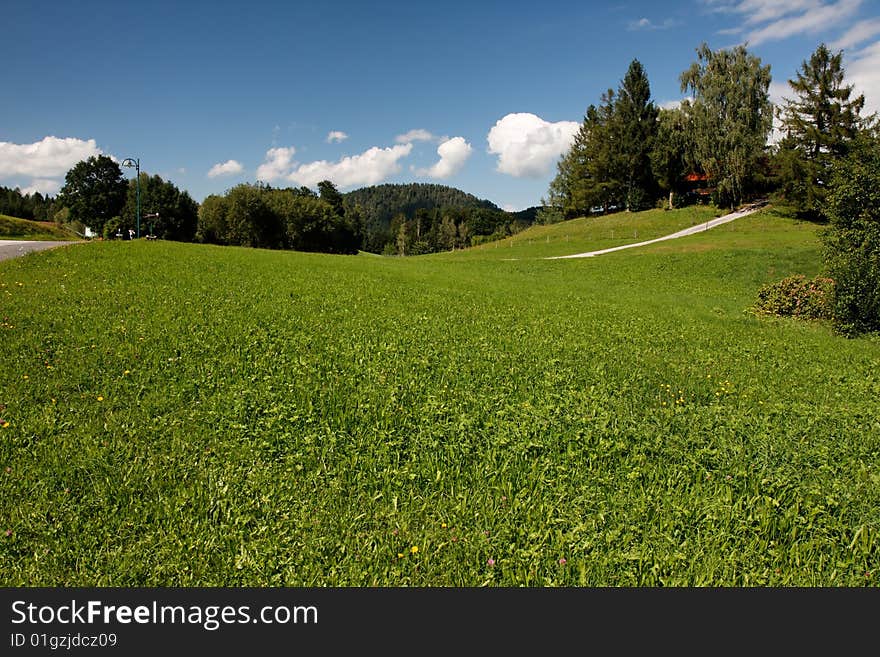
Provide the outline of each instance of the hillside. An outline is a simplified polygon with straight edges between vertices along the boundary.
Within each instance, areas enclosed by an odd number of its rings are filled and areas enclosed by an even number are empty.
[[[566,255],[616,246],[663,236],[694,225],[702,223],[719,215],[720,211],[711,206],[695,205],[669,211],[656,209],[637,213],[618,212],[606,215],[595,215],[544,225],[533,225],[515,235],[456,252],[456,257],[504,259],[525,258],[530,259]]]
[[[508,220],[515,218],[525,219],[528,215],[523,214],[521,218],[509,216],[490,201],[478,198],[457,188],[436,184],[414,183],[410,184],[384,184],[357,189],[343,194],[344,201],[348,207],[361,206],[366,234],[366,251],[381,252],[385,244],[393,240],[395,236],[391,234],[391,224],[396,215],[402,215],[407,219],[413,219],[419,210],[453,209],[460,210],[483,210],[496,216],[496,220],[490,222],[493,230],[499,219]]]
[[[52,240],[71,240],[80,238],[72,232],[63,228],[52,222],[41,222],[21,219],[0,214],[0,239]]]
[[[494,203],[477,197],[456,188],[438,184],[413,183],[409,184],[383,184],[361,188],[342,194],[349,205],[360,204],[368,214],[370,219],[387,224],[398,211],[411,216],[416,209],[432,209],[438,207],[480,207],[490,209],[499,209]]]
[[[337,256],[156,241],[96,241],[1,262],[0,423],[0,586],[810,586],[876,587],[880,554],[880,341],[837,337],[826,324],[759,318],[748,312],[761,285],[793,273],[816,274],[821,267],[818,227],[767,210],[701,234],[595,258],[545,261],[542,257],[574,224],[542,227],[541,240],[496,247],[518,253],[515,260],[498,256],[495,247],[419,257]],[[671,233],[686,216],[628,214],[629,223]],[[578,249],[610,239],[600,234],[622,220],[611,215],[585,226]]]

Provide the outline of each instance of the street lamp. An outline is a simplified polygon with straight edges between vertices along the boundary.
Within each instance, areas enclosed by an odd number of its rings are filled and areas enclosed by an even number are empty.
[[[123,160],[121,165],[125,167],[136,167],[136,207],[137,235],[138,239],[140,236],[140,201],[139,178],[139,158],[127,158]]]

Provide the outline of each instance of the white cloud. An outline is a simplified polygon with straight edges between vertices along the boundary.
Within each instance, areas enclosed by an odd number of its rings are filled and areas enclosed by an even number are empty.
[[[631,21],[628,25],[627,29],[630,31],[655,30],[662,30],[670,28],[678,24],[672,19],[668,18],[659,23],[654,23],[649,19],[644,17],[636,21]]]
[[[207,176],[211,178],[234,175],[241,173],[244,168],[238,161],[230,159],[223,163],[216,164],[208,171]]]
[[[348,134],[344,132],[340,131],[332,131],[328,133],[326,139],[327,143],[339,143],[343,141],[348,138]]]
[[[265,182],[269,182],[287,176],[290,170],[295,165],[293,158],[296,151],[294,147],[278,147],[272,148],[267,151],[264,163],[258,167],[256,173],[257,179]]]
[[[746,18],[746,25],[752,25],[775,20],[790,14],[808,11],[821,4],[820,0],[740,0],[733,2],[729,0],[722,2],[717,1],[712,3],[722,12],[744,14]]]
[[[837,50],[850,48],[870,39],[880,34],[880,17],[861,21],[852,26],[843,36],[830,45],[830,49]]]
[[[437,150],[440,160],[429,168],[416,170],[418,175],[441,179],[449,178],[459,172],[472,153],[472,146],[462,137],[454,137],[442,143]]]
[[[293,162],[294,148],[280,148],[270,149],[266,155],[266,162],[258,168],[258,178],[268,181],[280,178],[299,185],[313,187],[323,180],[329,180],[341,188],[363,185],[372,185],[377,184],[400,171],[399,160],[409,155],[412,149],[412,143],[407,143],[385,148],[373,147],[358,155],[344,157],[335,162],[322,160],[304,164]]]
[[[865,98],[865,106],[861,116],[867,116],[875,112],[880,112],[880,40],[846,58],[845,68],[847,81],[855,86],[853,95],[864,94]]]
[[[840,0],[828,2],[821,0],[741,0],[734,2],[727,1],[709,0],[708,4],[716,11],[744,16],[744,23],[737,28],[723,30],[723,33],[745,33],[743,40],[752,47],[769,41],[780,40],[800,34],[815,34],[823,30],[837,25],[854,15],[863,3],[863,0]]]
[[[0,179],[15,176],[23,176],[43,179],[43,183],[47,179],[65,175],[75,164],[90,157],[104,154],[97,147],[94,138],[86,141],[75,138],[60,138],[48,136],[38,142],[27,144],[17,144],[9,142],[0,142]]]
[[[787,81],[780,81],[772,80],[768,88],[768,96],[770,101],[775,105],[781,104],[785,98],[793,98],[793,93],[790,86]]]
[[[685,99],[691,103],[695,102],[694,101],[693,97],[688,97],[684,99],[671,100],[663,101],[656,105],[662,109],[671,110],[680,108]]]
[[[435,139],[434,135],[428,131],[423,129],[413,129],[404,134],[398,135],[395,139],[396,144],[408,144],[415,141],[431,141]]]
[[[768,89],[768,97],[771,103],[777,108],[781,108],[785,106],[785,100],[794,97],[791,88],[787,81],[780,81],[772,80]],[[777,113],[774,110],[771,131],[768,137],[768,145],[776,145],[785,135],[782,123]]]
[[[25,195],[33,194],[38,192],[45,196],[46,195],[55,195],[60,189],[62,185],[58,180],[48,179],[33,179],[31,184],[21,189],[20,192]]]
[[[581,124],[572,121],[548,122],[531,113],[511,113],[498,120],[488,133],[489,153],[498,155],[497,171],[516,177],[541,177],[550,173],[557,160],[570,147]]]

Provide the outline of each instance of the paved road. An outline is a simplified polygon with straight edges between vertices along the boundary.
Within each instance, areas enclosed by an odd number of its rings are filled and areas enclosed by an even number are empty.
[[[595,251],[563,256],[548,257],[544,259],[559,259],[591,257],[620,250],[642,246],[697,233],[702,232],[758,211],[765,206],[766,202],[757,202],[742,209],[668,235],[649,240]]]
[[[7,259],[25,254],[34,251],[42,250],[59,246],[80,243],[79,241],[34,241],[12,240],[0,240],[0,260]]]

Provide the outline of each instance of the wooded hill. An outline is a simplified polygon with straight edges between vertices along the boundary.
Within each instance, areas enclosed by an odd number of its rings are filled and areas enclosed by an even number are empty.
[[[534,223],[537,207],[514,213],[502,210],[491,201],[479,198],[456,188],[438,184],[413,183],[409,184],[383,184],[358,189],[342,194],[346,208],[358,208],[364,231],[364,250],[376,252],[390,250],[411,252],[412,248],[407,248],[407,232],[413,232],[413,241],[426,241],[421,237],[429,235],[435,222],[437,233],[444,215],[451,217],[457,227],[465,222],[468,236],[489,235],[499,233],[509,234]],[[426,242],[422,247],[437,250]]]

